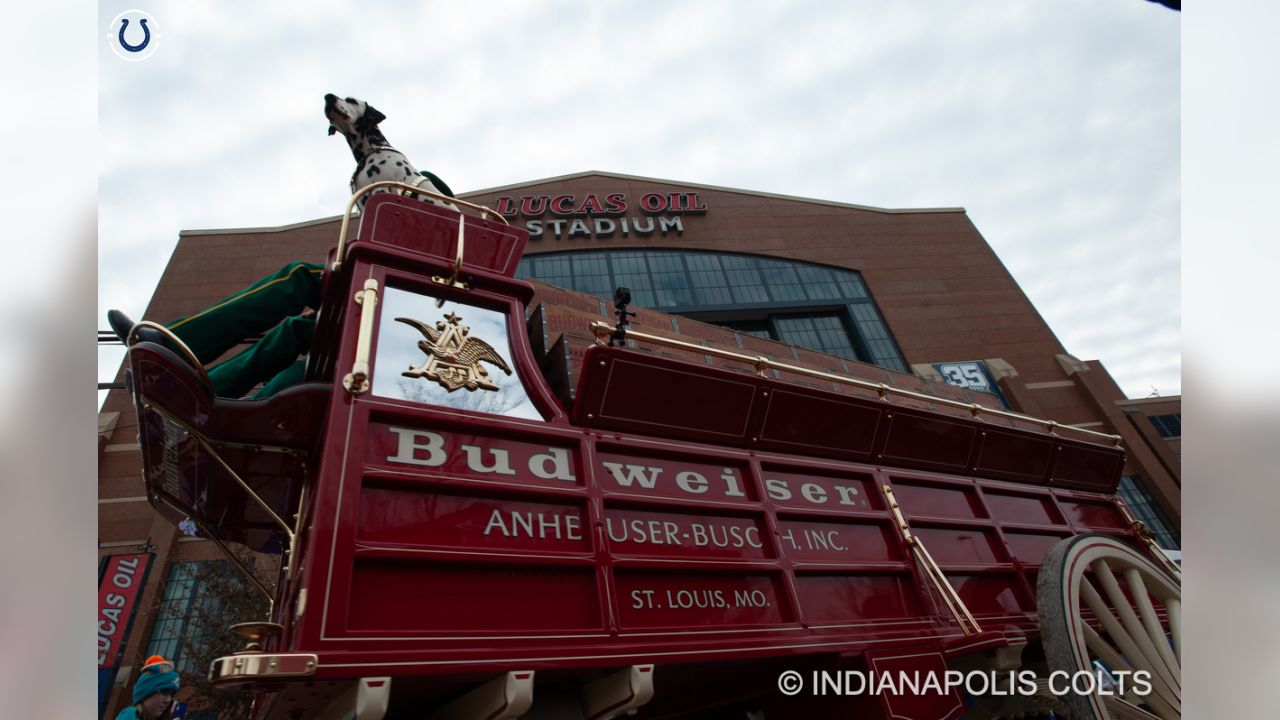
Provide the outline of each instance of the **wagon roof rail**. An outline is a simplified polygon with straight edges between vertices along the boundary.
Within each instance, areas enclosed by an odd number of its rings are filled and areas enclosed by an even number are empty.
[[[1070,430],[1085,436],[1108,441],[1118,448],[1122,445],[1120,435],[1103,433],[1009,411],[987,407],[974,403],[966,403],[950,399],[895,387],[882,383],[875,383],[848,376],[776,361],[764,356],[751,355],[628,329],[625,338],[696,352],[750,364],[755,367],[757,375],[765,378],[765,371],[771,369],[858,387],[877,392],[881,400],[887,400],[893,395],[925,401],[967,410],[977,420],[983,413],[1039,425],[1047,429],[1050,435],[1056,435],[1059,428]],[[616,327],[602,321],[594,321],[590,327],[595,336],[597,344],[604,345],[615,333]]]

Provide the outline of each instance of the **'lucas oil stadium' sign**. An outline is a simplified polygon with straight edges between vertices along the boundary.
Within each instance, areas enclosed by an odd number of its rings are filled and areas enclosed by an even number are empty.
[[[709,208],[696,190],[666,193],[649,192],[643,195],[633,204],[624,193],[511,196],[502,196],[497,199],[497,212],[510,219],[523,218],[532,241],[550,237],[555,239],[592,238],[602,239],[674,233],[680,236],[684,230],[683,216],[691,214],[705,214]]]

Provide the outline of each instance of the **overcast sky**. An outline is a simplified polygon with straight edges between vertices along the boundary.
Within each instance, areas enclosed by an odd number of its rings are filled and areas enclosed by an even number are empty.
[[[117,13],[137,7],[153,16],[154,52],[139,63],[122,61],[104,41],[99,51],[99,328],[111,306],[140,319],[182,229],[283,225],[340,213],[354,161],[340,136],[327,137],[322,98],[327,91],[368,100],[389,117],[381,126],[392,143],[459,193],[592,169],[888,208],[962,206],[1071,354],[1104,362],[1129,397],[1180,394],[1179,233],[1179,14],[1144,0],[840,2],[426,2],[344,3],[126,2],[100,3],[102,36]],[[98,348],[98,380],[112,379],[123,352],[118,346]]]

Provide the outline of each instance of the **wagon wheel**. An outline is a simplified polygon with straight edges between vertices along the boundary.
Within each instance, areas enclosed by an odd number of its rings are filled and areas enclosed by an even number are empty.
[[[1126,678],[1127,691],[1123,696],[1069,693],[1060,698],[1069,718],[1080,720],[1180,719],[1181,606],[1180,582],[1129,546],[1107,535],[1085,534],[1062,540],[1049,551],[1039,572],[1037,594],[1040,625],[1046,658],[1052,671],[1061,670],[1073,675],[1080,670],[1094,671],[1096,659],[1113,671],[1147,671],[1152,691],[1144,696],[1136,695],[1132,674]],[[1087,611],[1101,628],[1100,632],[1085,621],[1081,611]]]

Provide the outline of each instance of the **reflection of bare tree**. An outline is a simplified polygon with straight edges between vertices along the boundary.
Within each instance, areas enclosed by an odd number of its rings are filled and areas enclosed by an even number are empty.
[[[530,401],[518,375],[508,376],[485,367],[489,380],[498,386],[499,390],[449,391],[436,382],[421,378],[404,377],[401,373],[424,362],[424,352],[419,343],[423,334],[408,324],[393,321],[396,317],[411,318],[417,323],[428,325],[453,313],[470,328],[469,337],[489,343],[502,362],[513,367],[505,314],[496,311],[449,302],[437,309],[433,297],[391,287],[386,290],[382,308],[373,384],[373,393],[425,404],[532,419],[541,419],[541,415]]]
[[[462,390],[448,392],[436,382],[421,378],[399,377],[397,382],[402,398],[412,401],[479,412],[507,415],[528,401],[518,383],[513,387],[499,380],[500,389],[496,392],[482,390],[470,391]]]
[[[176,649],[166,651],[177,662],[186,699],[195,715],[222,718],[228,720],[245,720],[249,719],[253,694],[247,690],[232,690],[214,687],[207,676],[212,659],[243,651],[245,641],[228,630],[237,623],[265,620],[269,614],[269,603],[227,559],[174,564],[169,581],[177,590],[168,590],[156,606],[161,616],[157,624],[176,636]],[[229,550],[268,588],[273,590],[278,576],[280,556],[256,553],[237,543],[230,543]]]

